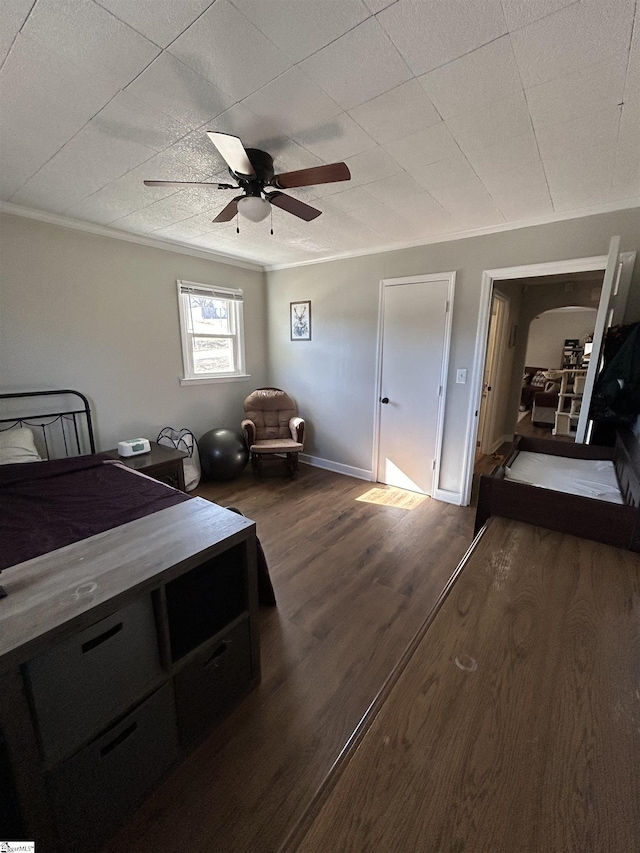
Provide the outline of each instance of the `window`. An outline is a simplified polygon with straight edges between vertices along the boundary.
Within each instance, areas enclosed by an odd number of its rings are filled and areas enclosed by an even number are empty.
[[[178,291],[184,371],[184,382],[222,380],[228,380],[245,376],[243,313],[243,291],[218,287],[178,280]]]

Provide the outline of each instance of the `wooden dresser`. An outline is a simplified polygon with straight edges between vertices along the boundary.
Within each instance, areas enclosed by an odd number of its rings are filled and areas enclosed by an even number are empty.
[[[304,853],[410,853],[485,853],[637,853],[640,849],[640,556],[630,552],[502,518],[493,518],[459,568],[456,577],[410,647],[283,850]]]
[[[35,839],[37,850],[85,853],[98,848],[138,803],[207,732],[213,723],[260,681],[260,662],[257,623],[256,539],[254,522],[197,497],[2,572],[8,597],[0,601],[0,789],[2,837]]]

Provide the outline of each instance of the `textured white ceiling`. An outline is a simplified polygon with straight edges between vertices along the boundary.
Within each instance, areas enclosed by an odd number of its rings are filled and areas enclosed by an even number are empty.
[[[628,205],[640,196],[640,9],[634,0],[182,0],[5,0],[0,7],[0,199],[13,204],[273,265],[435,239],[480,228],[593,210],[605,205]],[[228,191],[145,187],[142,180],[230,180],[226,166],[204,131],[215,130],[238,135],[246,146],[269,150],[279,173],[345,159],[352,173],[352,181],[289,191],[324,213],[310,224],[275,209],[271,237],[268,222],[249,222],[213,224],[212,220],[231,197]]]

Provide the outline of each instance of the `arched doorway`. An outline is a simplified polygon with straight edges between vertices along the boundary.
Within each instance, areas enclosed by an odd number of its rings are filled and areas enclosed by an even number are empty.
[[[592,339],[596,321],[597,311],[595,307],[572,304],[540,312],[529,321],[522,388],[516,433],[541,438],[562,437],[573,441],[577,424],[581,390],[583,386],[589,355],[589,343]],[[564,370],[575,370],[575,374],[560,374]],[[564,416],[557,419],[558,411]]]

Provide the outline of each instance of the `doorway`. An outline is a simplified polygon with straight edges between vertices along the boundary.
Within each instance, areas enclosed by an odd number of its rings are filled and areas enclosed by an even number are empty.
[[[427,495],[437,496],[452,317],[455,280],[455,272],[385,280],[381,281],[376,432],[374,440],[375,456],[373,468],[378,482]]]
[[[544,310],[529,320],[522,391],[520,395],[518,421],[515,433],[527,437],[575,442],[577,417],[581,402],[581,396],[597,314],[597,300],[594,305],[574,304]],[[594,295],[599,295],[602,284],[602,273],[596,272],[592,281]],[[582,296],[590,287],[590,282],[586,279],[582,284]],[[544,387],[534,381],[543,370]],[[566,293],[567,302],[571,301],[577,290]]]
[[[635,258],[635,252],[619,253],[620,237],[613,237],[611,242],[608,255],[492,270],[485,270],[483,273],[473,372],[471,379],[470,398],[461,499],[462,505],[468,505],[471,496],[476,444],[483,378],[494,285],[499,281],[501,286],[507,280],[529,280],[536,277],[597,271],[603,271],[602,291],[600,297],[591,358],[585,382],[583,397],[584,401],[576,431],[576,441],[583,442],[589,438],[589,405],[596,375],[602,363],[601,350],[606,328],[622,321]]]
[[[503,353],[506,346],[506,334],[509,317],[509,300],[498,291],[494,291],[493,296],[482,391],[482,398],[480,407],[476,455],[476,462],[481,456],[493,454],[502,443],[502,430],[496,437],[496,423],[498,419],[498,405],[502,389],[500,385],[500,371]]]

